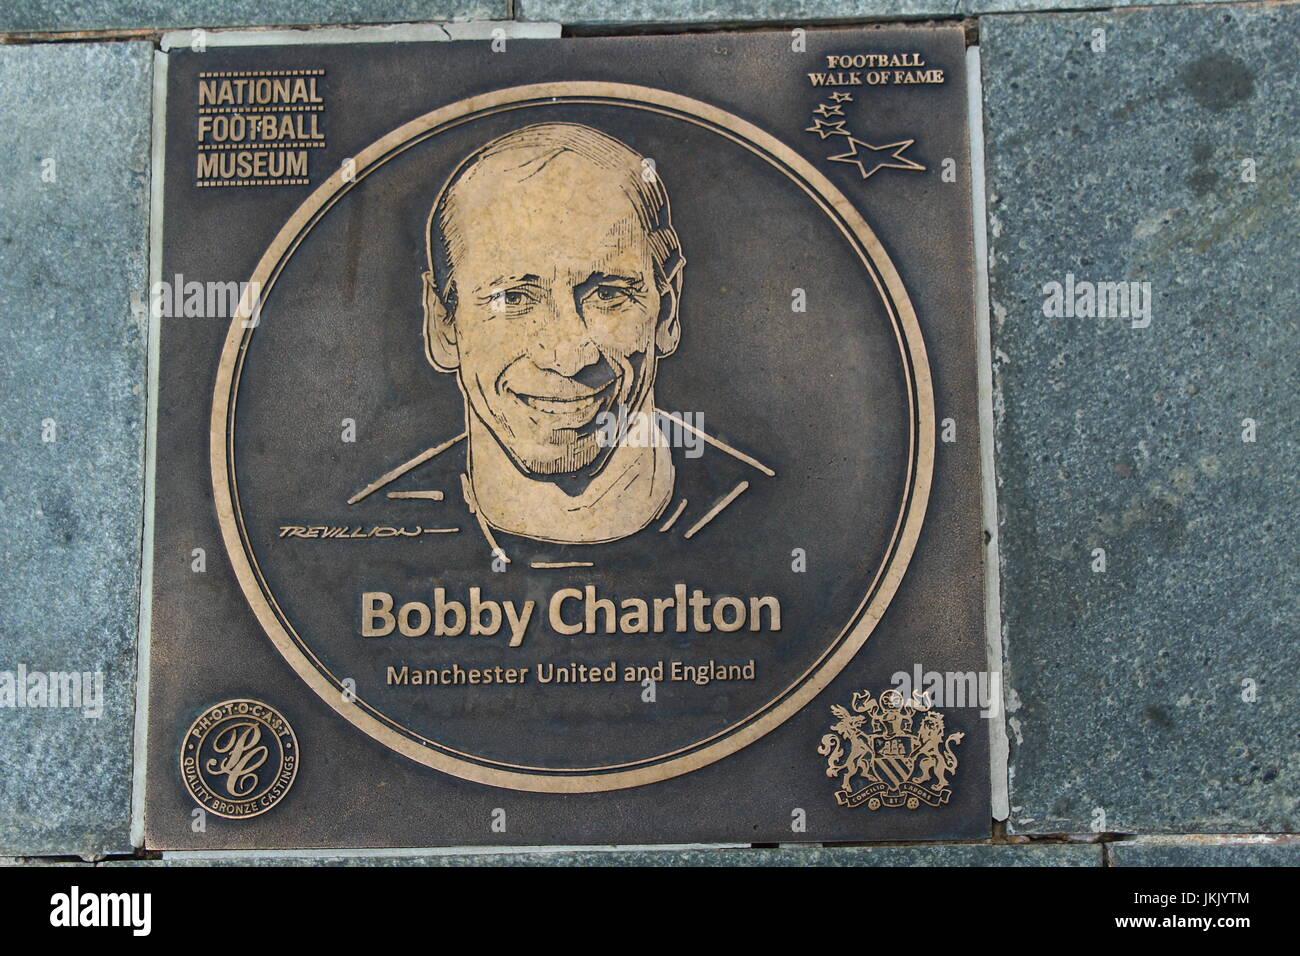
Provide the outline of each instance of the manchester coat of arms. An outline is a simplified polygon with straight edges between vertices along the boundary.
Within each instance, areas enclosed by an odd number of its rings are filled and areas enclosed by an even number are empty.
[[[921,805],[941,806],[950,800],[949,776],[955,773],[958,762],[952,748],[964,739],[965,733],[946,734],[944,715],[931,707],[927,696],[915,692],[907,699],[897,689],[887,689],[876,699],[866,690],[854,694],[851,702],[852,712],[839,704],[830,706],[836,720],[822,740],[817,752],[827,758],[827,777],[841,776],[841,788],[834,794],[838,805],[856,808],[865,803],[869,809],[904,806],[913,811]],[[859,789],[854,789],[854,779],[859,778]]]

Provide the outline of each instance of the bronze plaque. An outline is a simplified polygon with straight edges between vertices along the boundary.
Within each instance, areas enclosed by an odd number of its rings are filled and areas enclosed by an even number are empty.
[[[149,848],[381,847],[492,844],[855,841],[989,835],[989,720],[999,688],[985,661],[970,165],[963,31],[946,27],[717,33],[690,36],[216,48],[167,55],[162,241],[150,296],[157,353],[145,834]]]

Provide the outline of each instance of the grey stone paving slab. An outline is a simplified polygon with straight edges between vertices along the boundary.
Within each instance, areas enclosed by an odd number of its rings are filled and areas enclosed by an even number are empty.
[[[1256,843],[1228,844],[1153,842],[1139,840],[1131,842],[1116,842],[1108,845],[1111,865],[1133,867],[1294,867],[1300,864],[1300,843],[1292,842],[1262,844]]]
[[[324,25],[503,19],[509,16],[508,0],[277,0],[271,4],[263,0],[7,0],[0,8],[0,31],[47,32],[198,27]]]
[[[806,20],[825,20],[878,19],[951,15],[960,0],[810,0],[684,0],[536,0],[516,0],[515,17],[525,20],[557,21],[568,24],[645,22],[682,23],[800,22]]]
[[[1300,775],[1295,724],[1300,687],[1297,641],[1297,406],[1300,282],[1296,269],[1300,111],[1294,55],[1300,44],[1300,6],[1265,4],[988,18],[981,20],[988,185],[1004,624],[1011,747],[1011,826],[1014,831],[1286,832],[1296,829]],[[1049,317],[1050,285],[1074,281],[1150,283],[1151,318]],[[1092,50],[1097,29],[1106,31],[1106,52]],[[1105,571],[1094,572],[1098,549],[1105,549]]]
[[[557,21],[566,24],[631,23],[797,23],[823,20],[842,21],[887,20],[965,16],[998,12],[1075,9],[1099,6],[1098,0],[762,0],[592,0],[515,0],[515,17],[525,20]],[[1182,3],[1186,0],[1111,0],[1106,6],[1122,7],[1140,5]]]
[[[1097,0],[960,0],[960,13],[973,16],[988,14],[1045,11],[1070,11],[1101,7],[1111,7],[1116,8],[1187,5],[1191,0],[1108,0],[1104,3]],[[1197,3],[1224,3],[1232,0],[1193,0]]]
[[[0,47],[0,557],[5,595],[0,605],[0,852],[84,854],[127,849],[142,505],[145,321],[149,156],[151,49],[145,42]],[[86,706],[32,709],[41,676],[50,672],[102,674],[102,714],[86,717]]]
[[[522,39],[553,39],[561,36],[562,26],[557,23],[479,20],[470,22],[406,23],[311,27],[245,28],[205,31],[203,41],[209,51],[230,47],[282,46],[288,45],[385,44],[412,42],[443,42],[473,40]],[[195,47],[195,30],[165,30],[157,40],[161,52],[188,51]]]
[[[17,858],[0,857],[0,869],[8,868],[38,866],[43,868],[56,867],[85,868],[92,868],[101,864],[93,862],[51,858],[47,857]]]
[[[753,849],[743,848],[604,850],[597,849],[527,852],[451,853],[431,855],[375,856],[250,856],[219,859],[168,858],[160,862],[165,865],[226,865],[433,866],[858,866],[881,867],[945,866],[1100,866],[1102,859],[1100,845],[949,845],[865,847]]]

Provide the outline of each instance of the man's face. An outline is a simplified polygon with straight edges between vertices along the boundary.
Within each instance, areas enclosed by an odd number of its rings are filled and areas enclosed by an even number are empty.
[[[613,450],[598,441],[601,412],[641,411],[656,369],[656,329],[662,308],[648,240],[616,173],[599,169],[572,154],[562,154],[532,173],[526,168],[499,172],[482,166],[459,183],[448,211],[461,241],[453,246],[452,270],[457,292],[454,325],[462,386],[472,408],[524,473],[563,476],[584,470],[596,474]]]

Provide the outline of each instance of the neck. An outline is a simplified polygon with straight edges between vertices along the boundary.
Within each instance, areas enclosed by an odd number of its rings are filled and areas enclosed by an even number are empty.
[[[605,467],[576,495],[568,494],[552,481],[530,477],[519,470],[481,420],[471,412],[468,416],[468,474],[475,510],[490,526],[501,531],[538,540],[568,544],[590,544],[616,540],[639,531],[662,513],[672,494],[675,477],[671,451],[666,441],[654,440],[644,447],[621,444],[615,448]],[[653,411],[654,405],[652,393],[642,407]],[[659,439],[657,423],[652,437]]]

